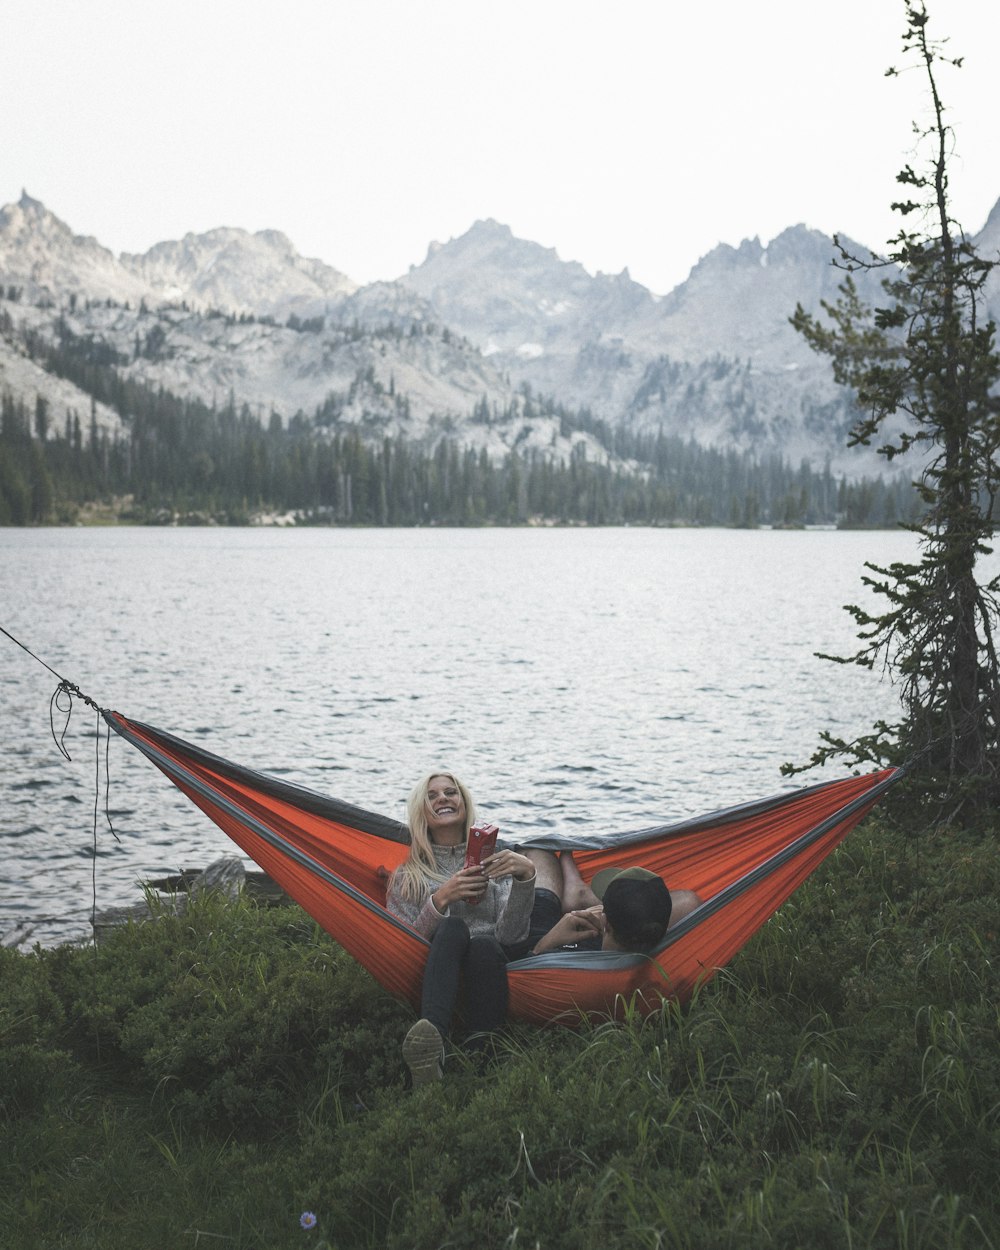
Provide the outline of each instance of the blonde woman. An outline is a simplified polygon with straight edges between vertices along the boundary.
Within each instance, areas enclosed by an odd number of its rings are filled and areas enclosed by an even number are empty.
[[[534,895],[534,865],[528,857],[499,843],[481,867],[464,868],[469,830],[475,819],[474,803],[466,787],[451,773],[432,773],[414,787],[408,803],[409,856],[389,880],[387,908],[431,941],[422,987],[421,1017],[404,1040],[403,1053],[415,1087],[441,1078],[444,1048],[459,995],[463,990],[463,1016],[474,1047],[503,1026],[507,1008],[506,958],[502,946],[520,944],[527,936]]]

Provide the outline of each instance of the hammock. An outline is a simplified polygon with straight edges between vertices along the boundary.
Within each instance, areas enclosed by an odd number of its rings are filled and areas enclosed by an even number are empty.
[[[640,864],[660,874],[673,888],[695,890],[705,902],[675,927],[652,954],[555,952],[509,963],[510,1017],[536,1023],[578,1023],[583,1016],[621,1015],[630,1005],[644,1015],[658,1008],[664,997],[686,1002],[695,988],[721,969],[864,816],[902,772],[897,768],[795,790],[679,823],[618,834],[564,838],[542,835],[519,838],[519,845],[555,850],[571,848],[585,881],[606,866]],[[384,908],[386,876],[407,856],[408,832],[400,823],[227,761],[167,733],[106,710],[106,723],[147,757],[198,806],[390,993],[417,1006],[428,941]]]

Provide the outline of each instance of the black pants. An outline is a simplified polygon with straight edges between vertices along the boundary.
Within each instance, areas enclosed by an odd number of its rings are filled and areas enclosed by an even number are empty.
[[[560,897],[552,891],[542,888],[536,888],[527,937],[521,942],[503,947],[505,954],[509,961],[515,961],[523,958],[535,947],[536,943],[558,923],[562,916],[562,905]]]
[[[432,1022],[444,1036],[448,1036],[461,989],[463,1018],[470,1034],[497,1032],[506,1020],[508,997],[506,958],[503,949],[494,937],[471,936],[466,922],[456,917],[446,917],[438,926],[433,936],[422,983],[421,1015]]]

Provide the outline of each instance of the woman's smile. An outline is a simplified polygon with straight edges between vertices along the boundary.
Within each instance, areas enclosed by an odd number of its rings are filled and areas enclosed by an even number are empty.
[[[429,784],[427,794],[427,811],[428,827],[432,835],[447,830],[459,829],[464,836],[464,830],[466,813],[465,804],[460,791],[451,779],[445,776],[435,776]]]

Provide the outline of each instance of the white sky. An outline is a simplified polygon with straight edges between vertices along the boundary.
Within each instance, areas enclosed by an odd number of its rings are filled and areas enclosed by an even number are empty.
[[[429,242],[459,236],[478,218],[492,217],[594,272],[629,272],[658,294],[671,290],[714,245],[759,235],[764,242],[799,222],[880,248],[894,230],[895,173],[912,148],[911,122],[927,104],[921,78],[885,79],[884,69],[897,63],[905,21],[901,0],[296,0],[0,0],[0,203],[10,203],[26,188],[78,233],[92,235],[114,251],[144,251],[155,243],[222,225],[283,230],[302,254],[319,257],[361,282],[398,276],[423,259]],[[995,81],[1000,29],[999,0],[928,0],[933,27],[966,62],[961,72],[942,68],[939,83],[958,137],[951,187],[956,215],[970,233],[979,230],[1000,194]]]

